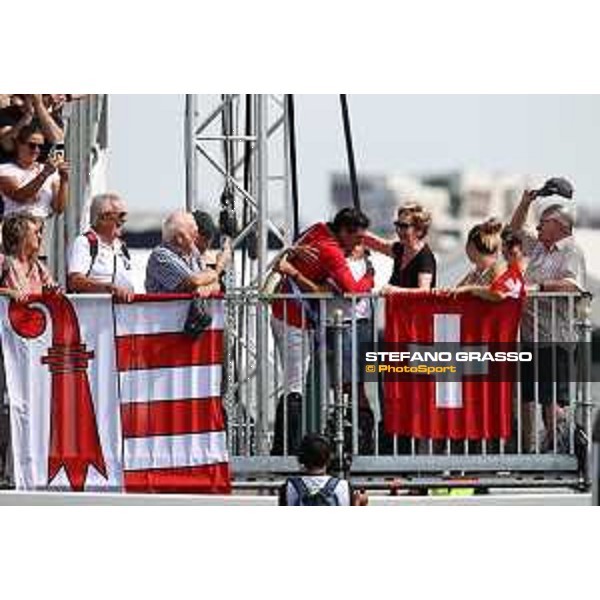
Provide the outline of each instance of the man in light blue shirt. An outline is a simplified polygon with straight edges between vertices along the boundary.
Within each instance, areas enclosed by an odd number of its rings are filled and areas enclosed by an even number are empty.
[[[219,256],[214,268],[205,268],[197,248],[198,238],[198,229],[193,215],[182,210],[178,210],[168,216],[163,225],[162,232],[162,243],[152,251],[147,264],[145,285],[147,293],[199,293],[205,296],[219,291],[219,277],[225,268],[227,260],[225,256]]]

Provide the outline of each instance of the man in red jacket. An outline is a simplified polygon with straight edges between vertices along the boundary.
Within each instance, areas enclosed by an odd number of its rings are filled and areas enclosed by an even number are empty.
[[[353,293],[370,292],[374,283],[374,272],[368,271],[360,280],[355,280],[346,260],[347,253],[360,242],[369,225],[369,218],[358,209],[344,208],[336,214],[331,223],[317,223],[302,234],[294,246],[303,248],[303,252],[293,253],[289,260],[290,266],[277,292],[298,296],[297,298],[274,301],[272,309],[272,327],[275,341],[283,366],[287,408],[287,446],[284,442],[284,396],[280,398],[276,409],[275,432],[272,454],[297,453],[302,435],[302,401],[306,376],[310,358],[311,334],[317,324],[319,308],[300,296],[307,289],[305,282],[331,289],[339,293]]]

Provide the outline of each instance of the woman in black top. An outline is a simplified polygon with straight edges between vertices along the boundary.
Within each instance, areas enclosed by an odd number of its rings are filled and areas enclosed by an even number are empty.
[[[431,221],[431,214],[421,206],[415,203],[409,203],[398,208],[397,219],[394,223],[398,237],[398,241],[389,241],[369,233],[365,234],[364,241],[366,246],[376,251],[386,254],[394,259],[393,271],[389,283],[382,288],[381,293],[386,294],[405,292],[412,290],[428,290],[436,286],[436,260],[434,255],[425,240]]]

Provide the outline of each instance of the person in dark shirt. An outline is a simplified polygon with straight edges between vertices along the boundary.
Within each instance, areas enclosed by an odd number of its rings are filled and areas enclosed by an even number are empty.
[[[387,255],[394,259],[393,271],[388,284],[382,287],[381,293],[385,295],[401,292],[406,293],[420,293],[436,286],[436,258],[425,240],[431,223],[431,214],[420,205],[415,203],[407,203],[399,207],[395,224],[398,239],[393,241],[383,239],[369,232],[363,236],[364,244],[371,249]],[[384,429],[382,420],[379,424],[379,450],[381,454],[392,454],[394,445],[393,438]],[[411,438],[399,437],[397,441],[397,451],[401,454],[411,453]],[[379,394],[382,415],[384,411],[385,399],[383,389]],[[423,452],[423,447],[416,446],[417,453]]]
[[[398,241],[391,241],[383,239],[369,232],[364,235],[364,242],[367,247],[392,257],[394,261],[393,271],[388,284],[382,288],[381,293],[386,294],[416,290],[428,290],[436,286],[436,258],[426,241],[426,237],[431,223],[431,214],[421,206],[415,203],[407,203],[398,208],[397,219],[394,223],[398,237]]]

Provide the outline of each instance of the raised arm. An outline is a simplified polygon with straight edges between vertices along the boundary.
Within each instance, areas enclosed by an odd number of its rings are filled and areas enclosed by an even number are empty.
[[[64,141],[64,133],[61,127],[58,125],[49,112],[43,101],[41,94],[33,94],[32,100],[35,113],[39,120],[44,136],[49,143],[56,143]]]
[[[35,201],[36,195],[45,182],[47,178],[51,176],[56,170],[52,163],[48,162],[44,166],[43,170],[35,177],[25,185],[19,186],[17,180],[9,177],[0,177],[0,192],[14,201],[18,203],[24,204]]]
[[[14,125],[10,125],[0,128],[0,145],[7,151],[14,151],[15,140],[20,130],[31,123],[34,113],[34,111],[30,101],[26,101],[23,114],[20,118]]]
[[[535,195],[533,191],[525,190],[522,195],[521,199],[512,216],[510,223],[511,228],[515,231],[523,231],[528,214],[530,206],[535,199]]]
[[[393,256],[393,252],[392,249],[395,241],[387,240],[376,235],[370,232],[366,232],[363,237],[363,241],[365,246],[375,251],[389,256]]]
[[[63,160],[58,166],[59,179],[53,183],[53,195],[51,204],[53,211],[57,214],[61,214],[63,213],[69,198],[69,187],[68,183],[69,177],[69,164]]]
[[[339,253],[333,253],[321,257],[328,273],[328,278],[340,293],[359,293],[370,292],[374,285],[374,272],[371,267],[361,279],[356,280],[353,275],[341,250]]]

